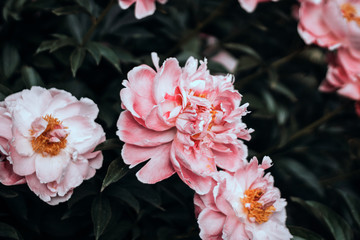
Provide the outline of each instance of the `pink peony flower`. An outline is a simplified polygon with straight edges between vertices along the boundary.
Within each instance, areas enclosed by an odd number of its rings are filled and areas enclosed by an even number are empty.
[[[285,199],[280,198],[280,190],[274,187],[274,180],[270,173],[264,175],[264,171],[270,167],[272,162],[269,157],[264,157],[262,164],[258,165],[258,160],[254,158],[242,168],[233,173],[221,171],[213,175],[217,184],[210,192],[204,195],[195,194],[194,200],[195,206],[195,213],[198,218],[198,222],[200,230],[200,237],[203,239],[209,239],[246,240],[250,239],[255,240],[284,240],[293,238],[285,224],[286,215],[285,209],[286,203]]]
[[[279,1],[277,0],[238,0],[240,4],[243,9],[250,13],[254,11],[258,3],[264,2],[275,1]]]
[[[135,17],[138,19],[140,19],[151,15],[154,14],[156,7],[155,1],[156,2],[157,1],[162,4],[164,4],[168,1],[166,0],[119,0],[119,5],[122,9],[126,9],[130,7],[134,2],[135,4]]]
[[[300,21],[298,27],[299,34],[307,44],[315,43],[323,47],[326,47],[332,50],[337,48],[340,46],[351,48],[354,55],[360,59],[360,1],[356,0],[330,0],[316,1],[302,0],[299,12]]]
[[[5,107],[3,101],[0,104],[0,182],[5,185],[15,185],[25,183],[25,178],[17,175],[13,172],[12,168],[11,159],[9,156],[9,143],[12,139],[12,134],[11,130],[12,122],[10,116]]]
[[[360,110],[359,106],[360,96],[360,59],[355,58],[351,53],[349,49],[345,48],[340,48],[336,54],[331,54],[329,64],[327,75],[325,80],[320,84],[319,90],[325,92],[336,92],[341,95],[345,97],[349,98],[358,102],[356,105],[356,112],[360,117]]]
[[[47,90],[40,87],[32,87],[31,90],[25,90],[8,96],[4,101],[12,119],[12,130],[13,138],[10,145],[10,154],[13,164],[13,171],[20,176],[24,176],[30,189],[44,201],[52,205],[68,200],[72,194],[74,188],[80,185],[84,179],[88,179],[95,175],[95,170],[101,167],[103,157],[101,151],[93,152],[94,148],[106,138],[101,126],[94,122],[99,110],[92,100],[85,98],[78,100],[68,92],[56,89]]]
[[[217,170],[217,166],[230,171],[235,171],[246,162],[247,148],[238,138],[249,140],[251,129],[247,130],[241,119],[247,112],[247,104],[240,106],[241,96],[233,87],[233,76],[212,76],[207,69],[206,60],[198,65],[198,61],[191,57],[187,61],[185,67],[181,68],[176,59],[172,58],[167,59],[160,69],[157,54],[152,55],[156,71],[146,65],[136,67],[128,73],[128,80],[124,80],[123,85],[126,87],[121,90],[120,95],[125,111],[121,113],[117,124],[118,128],[117,134],[125,144],[122,150],[123,160],[132,167],[151,158],[151,159],[137,174],[138,179],[145,183],[155,183],[169,177],[176,171],[182,180],[197,192],[205,193],[210,190],[212,183],[211,173]]]

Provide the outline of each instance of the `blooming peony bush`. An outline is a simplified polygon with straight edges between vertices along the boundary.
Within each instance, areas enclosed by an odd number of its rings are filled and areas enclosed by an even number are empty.
[[[103,157],[100,151],[93,152],[98,144],[105,140],[105,135],[101,126],[94,122],[99,110],[92,100],[85,98],[78,100],[68,92],[55,89],[48,90],[38,87],[34,87],[29,90],[25,90],[8,96],[4,102],[12,123],[7,125],[13,134],[9,150],[12,164],[13,174],[24,177],[29,188],[44,201],[52,205],[68,200],[73,193],[73,189],[81,184],[84,179],[88,179],[94,176],[96,170],[102,166]]]
[[[151,159],[137,174],[138,179],[145,183],[155,183],[171,176],[175,171],[183,181],[197,192],[203,194],[208,192],[212,185],[211,173],[217,171],[217,166],[232,172],[240,168],[246,159],[247,155],[247,147],[238,138],[249,140],[251,130],[247,129],[241,119],[247,112],[247,104],[240,106],[241,96],[233,87],[233,79],[232,75],[222,76],[214,76],[209,73],[206,61],[200,61],[200,67],[194,58],[189,58],[183,68],[180,67],[177,60],[172,58],[168,59],[159,68],[159,60],[156,54],[152,54],[156,71],[145,65],[137,67],[129,72],[128,79],[123,82],[125,88],[121,90],[120,94],[123,106],[126,110],[121,114],[117,123],[118,129],[117,134],[125,143],[122,153],[124,161],[132,167],[151,158]]]
[[[203,0],[107,0],[41,1],[5,0],[0,3],[0,239],[108,240],[135,239],[238,239],[242,240],[263,239],[360,239],[359,210],[360,126],[359,75],[359,0],[291,0],[287,1]],[[261,164],[252,155],[263,159]]]
[[[265,175],[264,171],[270,167],[273,161],[268,157],[264,157],[262,164],[258,165],[258,160],[254,158],[237,171],[232,173],[221,171],[213,176],[216,181],[216,185],[209,194],[202,195],[196,194],[194,200],[196,213],[200,229],[200,237],[203,239],[252,239],[256,240],[265,239],[269,240],[276,239],[291,239],[292,237],[285,225],[286,214],[285,209],[286,203],[285,199],[280,198],[280,191],[274,185],[274,179],[269,173]]]
[[[126,9],[130,7],[131,5],[135,3],[135,17],[138,19],[140,19],[148,16],[154,14],[156,7],[156,1],[162,4],[164,4],[168,1],[166,0],[119,0],[119,5],[122,9]]]

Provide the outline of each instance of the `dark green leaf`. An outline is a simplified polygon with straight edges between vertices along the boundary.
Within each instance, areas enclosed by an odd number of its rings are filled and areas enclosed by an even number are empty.
[[[93,57],[97,65],[100,63],[101,57],[101,53],[98,47],[97,48],[97,44],[93,42],[88,42],[85,47],[86,47],[86,48],[90,53]]]
[[[119,157],[111,162],[108,168],[107,173],[103,181],[101,191],[102,191],[108,186],[112,183],[116,182],[126,175],[129,170],[128,166],[124,164],[121,158]]]
[[[108,139],[104,142],[100,143],[95,149],[94,151],[101,151],[105,150],[120,149],[122,146],[122,144],[118,138],[111,138],[113,139]]]
[[[336,240],[346,239],[352,239],[352,234],[353,236],[352,230],[347,222],[339,215],[331,209],[323,204],[313,201],[305,201],[299,198],[292,197],[291,200],[301,205],[311,213],[325,225],[331,233]]]
[[[46,51],[51,49],[53,45],[56,40],[46,40],[48,41],[43,41],[40,45],[36,51],[35,55],[36,54],[37,54],[43,51]]]
[[[26,66],[24,66],[21,71],[22,72],[22,76],[23,80],[24,81],[27,88],[29,88],[33,86],[43,86],[44,84],[41,79],[40,75],[36,72],[34,68]]]
[[[228,49],[233,50],[239,51],[247,54],[257,60],[260,61],[262,60],[261,56],[253,49],[249,46],[237,43],[228,43],[223,46]]]
[[[83,62],[86,53],[84,48],[78,47],[80,48],[76,48],[72,53],[70,57],[71,68],[74,78],[76,75],[76,73],[79,68]]]
[[[342,196],[346,203],[355,221],[359,227],[360,229],[360,199],[356,197],[353,195],[341,190],[338,190],[338,193]]]
[[[321,196],[323,196],[324,192],[324,190],[319,182],[317,178],[312,171],[299,162],[289,158],[285,158],[287,159],[282,159],[282,160],[279,164],[280,166],[288,171],[294,176],[300,180],[305,184],[315,191]]]
[[[98,43],[93,43],[96,44],[96,45],[100,52],[102,56],[108,60],[119,72],[121,72],[120,63],[119,57],[116,54],[112,49],[102,44]]]
[[[0,237],[8,238],[13,239],[19,240],[23,239],[19,232],[13,227],[7,224],[0,222]]]
[[[0,84],[0,92],[6,96],[7,96],[13,93],[13,91],[4,85]]]
[[[92,204],[91,214],[94,227],[94,232],[96,240],[97,239],[101,236],[109,222],[111,218],[111,207],[109,201],[106,197],[102,196],[97,196],[99,197],[95,198]]]
[[[75,40],[72,38],[66,37],[68,38],[61,38],[57,40],[54,41],[50,49],[50,53],[51,53],[59,49],[60,48],[67,46],[75,46],[76,44]]]
[[[75,14],[81,11],[81,8],[79,6],[75,5],[73,6],[68,6],[57,8],[51,11],[56,15],[59,16],[64,15]]]
[[[114,186],[109,187],[106,192],[107,195],[112,196],[118,198],[129,205],[130,206],[138,213],[140,212],[140,206],[139,201],[135,198],[133,194],[130,193],[127,189],[120,187],[116,185],[112,185]]]
[[[296,226],[290,226],[288,227],[291,233],[294,237],[293,240],[325,240],[321,236],[314,232],[308,229],[302,227]]]
[[[2,66],[3,72],[6,78],[10,77],[13,74],[17,67],[20,61],[20,56],[17,49],[13,46],[9,44],[7,44],[3,47],[2,56]]]
[[[143,186],[141,187],[132,187],[130,190],[135,196],[149,203],[155,207],[163,211],[165,211],[165,210],[161,205],[161,200],[160,196],[157,192],[150,188],[145,186],[143,188]]]
[[[76,0],[77,3],[82,7],[90,14],[93,16],[97,17],[98,13],[97,15],[97,8],[93,0]]]

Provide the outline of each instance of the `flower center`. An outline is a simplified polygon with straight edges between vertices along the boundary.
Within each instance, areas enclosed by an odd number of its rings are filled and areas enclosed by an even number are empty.
[[[48,156],[46,155],[54,156],[58,155],[60,151],[66,147],[67,142],[66,138],[68,135],[66,131],[67,127],[62,126],[62,122],[55,118],[50,115],[46,115],[47,116],[41,118],[47,122],[47,125],[40,135],[36,136],[37,132],[33,129],[30,130],[31,135],[33,136],[31,143],[33,149],[36,153],[40,153],[43,156]]]
[[[260,199],[264,194],[263,190],[259,188],[255,188],[257,189],[249,189],[245,191],[244,198],[240,199],[246,212],[248,216],[249,220],[255,221],[260,224],[261,224],[268,221],[270,216],[271,216],[276,209],[273,205],[268,206],[263,204],[259,201]]]
[[[353,21],[355,21],[359,27],[360,25],[360,17],[358,16],[357,15],[357,11],[355,7],[349,3],[345,3],[341,5],[341,11],[343,15],[343,16],[348,22]]]

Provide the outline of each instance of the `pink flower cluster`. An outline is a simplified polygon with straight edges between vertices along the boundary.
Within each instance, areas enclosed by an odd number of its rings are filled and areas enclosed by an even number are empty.
[[[85,98],[78,100],[68,92],[56,89],[47,90],[40,87],[33,87],[29,90],[25,90],[8,96],[0,106],[0,148],[1,152],[0,173],[0,181],[6,185],[26,183],[32,191],[48,204],[54,205],[68,200],[73,193],[73,189],[81,184],[84,179],[88,179],[94,176],[96,169],[101,168],[103,157],[100,151],[93,152],[96,146],[105,140],[105,134],[101,126],[94,121],[98,114],[98,108],[92,100]]]
[[[119,5],[122,9],[126,9],[130,7],[131,5],[135,3],[135,16],[137,19],[141,19],[151,15],[155,13],[156,7],[156,2],[158,2],[162,4],[164,4],[169,0],[118,0]],[[241,7],[245,10],[250,13],[254,11],[258,3],[264,2],[277,1],[279,0],[238,0],[239,3]],[[318,0],[313,0],[316,1]]]
[[[356,101],[356,111],[360,117],[360,72],[359,68],[360,64],[360,0],[300,0],[299,16],[299,20],[298,30],[300,35],[304,40],[308,44],[314,43],[322,47],[328,48],[330,50],[337,50],[336,53],[331,53],[329,59],[329,66],[326,78],[320,87],[320,91],[331,92],[335,91],[341,95]]]
[[[290,239],[291,235],[285,225],[286,214],[284,208],[286,204],[285,200],[280,198],[280,191],[273,186],[273,178],[268,174],[264,176],[264,169],[270,168],[271,160],[267,157],[260,166],[255,158],[248,164],[247,157],[247,148],[242,140],[250,140],[250,134],[253,130],[247,128],[241,118],[247,114],[247,104],[240,105],[242,96],[234,88],[232,75],[211,75],[207,67],[207,59],[199,62],[192,57],[188,59],[184,67],[180,67],[177,59],[169,58],[160,67],[158,55],[152,53],[155,70],[146,65],[137,66],[128,73],[128,79],[123,81],[124,88],[119,92],[124,110],[121,114],[117,123],[118,128],[117,135],[125,144],[122,150],[122,158],[131,168],[148,160],[148,162],[135,174],[142,183],[155,183],[167,178],[175,173],[191,188],[196,191],[195,200],[196,210],[201,231],[200,236],[205,239]]]

